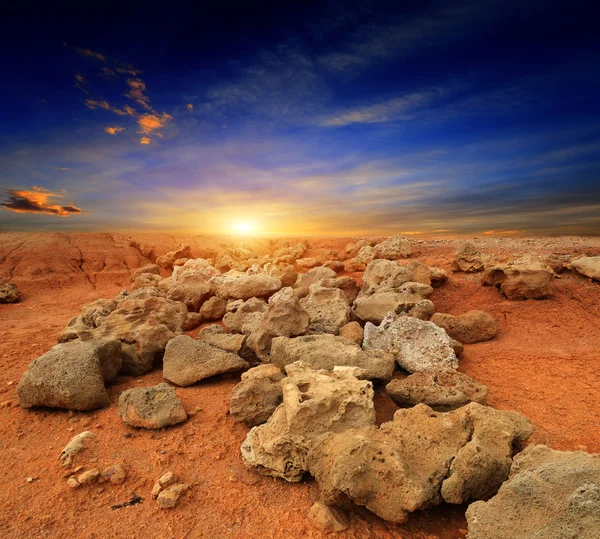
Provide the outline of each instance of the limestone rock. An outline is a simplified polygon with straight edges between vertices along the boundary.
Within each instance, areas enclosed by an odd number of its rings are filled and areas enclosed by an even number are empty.
[[[213,296],[204,302],[200,308],[199,313],[203,321],[209,321],[218,320],[222,319],[226,312],[227,300],[216,296]]]
[[[89,431],[85,431],[73,437],[61,452],[59,458],[63,467],[70,467],[72,464],[74,456],[78,454],[89,446],[91,440],[96,440],[96,435]]]
[[[570,266],[574,269],[579,273],[585,276],[595,280],[600,281],[600,256],[584,256],[570,261]]]
[[[108,404],[109,400],[104,383],[115,377],[121,367],[121,343],[115,340],[77,341],[59,344],[32,362],[18,384],[17,389],[20,404],[24,409],[36,406],[44,406],[77,410],[88,410],[102,407]]]
[[[395,367],[394,359],[391,354],[378,350],[364,351],[352,340],[337,336],[323,334],[292,338],[282,337],[275,338],[272,343],[270,361],[282,369],[287,366],[298,361],[313,369],[333,370],[335,366],[359,367],[366,370],[364,379],[390,381]]]
[[[231,271],[222,275],[213,277],[210,281],[211,287],[213,291],[217,296],[229,299],[241,299],[246,300],[255,297],[268,297],[282,288],[281,280],[275,277],[271,277],[263,273],[257,274],[249,274],[236,271]]]
[[[187,415],[183,406],[172,387],[165,383],[161,383],[155,386],[129,389],[120,394],[118,406],[120,419],[129,426],[150,429],[158,429],[177,424],[187,420]]]
[[[161,276],[156,274],[150,273],[140,273],[132,283],[131,287],[130,287],[132,291],[142,288],[153,287],[160,288],[164,280]]]
[[[172,300],[181,302],[185,304],[190,312],[198,312],[205,301],[210,297],[211,293],[209,284],[205,276],[202,272],[198,272],[191,270],[187,270],[177,278],[177,279],[171,286],[168,291],[167,298]]]
[[[166,487],[161,490],[157,497],[157,502],[158,506],[162,509],[172,508],[176,506],[181,496],[189,489],[189,485],[180,483],[177,483]]]
[[[271,263],[265,264],[264,270],[267,275],[271,277],[278,278],[281,282],[283,287],[288,287],[292,286],[296,283],[298,276],[297,272],[293,265],[276,265]]]
[[[300,481],[307,470],[307,455],[315,440],[321,435],[328,432],[341,432],[345,430],[374,424],[375,418],[372,384],[345,373],[335,373],[313,370],[301,365],[288,367],[288,377],[282,380],[283,402],[265,424],[252,428],[241,448],[242,458],[246,467],[256,469],[260,474],[283,478],[291,482]]]
[[[278,367],[268,364],[262,364],[248,371],[242,375],[242,381],[233,388],[230,403],[230,413],[236,422],[242,422],[251,427],[265,423],[281,403],[283,396],[282,390],[279,382],[285,377]]]
[[[464,374],[454,370],[439,370],[433,369],[414,373],[403,379],[395,379],[386,385],[386,391],[392,400],[401,407],[408,407],[423,403],[435,410],[443,412],[453,410],[471,402],[476,402],[480,404],[486,404],[487,400],[488,390],[486,386],[481,384]]]
[[[490,256],[482,254],[472,243],[464,242],[459,245],[457,252],[450,268],[454,271],[473,272],[482,271],[486,263],[490,258]]]
[[[308,514],[308,519],[314,527],[326,533],[333,533],[343,531],[347,529],[349,525],[348,518],[345,513],[336,507],[326,505],[321,502],[317,501],[311,507]]]
[[[321,499],[324,503],[338,505],[348,500],[365,507],[384,519],[393,522],[405,522],[408,513],[445,502],[457,504],[479,499],[485,499],[494,494],[507,477],[514,454],[520,450],[532,432],[531,424],[518,413],[497,410],[471,403],[454,411],[439,414],[424,404],[396,411],[393,421],[382,424],[380,428],[365,427],[324,435],[313,446],[308,457],[308,465],[321,490]]]
[[[554,272],[534,255],[525,255],[516,260],[505,264],[493,263],[486,266],[482,280],[482,284],[499,286],[503,294],[509,299],[542,299],[551,295],[552,291],[551,285]]]
[[[412,253],[412,249],[410,241],[403,237],[395,236],[387,239],[381,243],[377,244],[374,251],[375,258],[394,260],[410,257]]]
[[[442,269],[435,267],[429,267],[430,272],[431,286],[435,287],[439,287],[443,285],[448,279],[448,275],[446,271]]]
[[[340,328],[350,321],[350,308],[346,299],[342,291],[337,288],[325,288],[319,284],[315,284],[310,287],[308,296],[299,301],[300,305],[306,310],[310,317],[310,327],[314,332],[338,334]]]
[[[236,354],[224,351],[203,341],[194,339],[186,335],[180,335],[170,340],[166,347],[163,363],[163,378],[179,386],[187,386],[206,378],[220,374],[241,370],[248,367],[248,363]]]
[[[431,272],[429,267],[419,260],[411,260],[405,267],[411,272],[412,276],[412,281],[427,285],[427,286],[431,286]]]
[[[495,319],[486,312],[478,310],[473,310],[458,316],[442,313],[435,313],[431,318],[431,322],[444,329],[452,339],[468,344],[486,341],[493,339],[498,334],[498,325]]]
[[[358,322],[354,321],[342,326],[339,332],[339,336],[349,339],[356,343],[357,345],[362,346],[362,343],[364,335],[364,331]]]
[[[466,514],[470,539],[597,539],[600,528],[600,455],[581,452],[561,452],[539,445],[531,445],[513,459],[509,480],[503,484],[497,494],[488,501],[479,501],[470,505]]]
[[[364,271],[369,263],[375,258],[375,252],[373,247],[366,245],[360,248],[360,249],[354,258],[349,259],[344,262],[344,267],[345,271],[349,272],[353,272]]]
[[[381,288],[397,289],[405,283],[413,281],[413,277],[412,273],[407,267],[399,265],[397,262],[391,260],[377,259],[369,263],[363,275],[363,285],[359,296],[369,296],[374,294]]]
[[[404,369],[412,373],[435,368],[442,369],[457,368],[458,362],[449,337],[444,330],[433,323],[406,316],[401,316],[389,313],[378,327],[367,322],[364,332],[363,349],[368,350],[382,350],[393,354],[398,364]]]
[[[191,246],[187,244],[181,244],[177,250],[169,252],[167,254],[160,256],[156,259],[156,264],[161,267],[169,269],[173,268],[174,263],[177,259],[184,258],[188,259],[192,258]]]
[[[267,303],[263,300],[256,298],[251,298],[247,301],[239,300],[236,302],[229,302],[227,306],[227,311],[223,318],[224,325],[231,331],[248,335],[258,329],[266,314],[268,309]]]
[[[143,274],[149,274],[160,275],[160,267],[156,264],[148,264],[138,269],[131,274],[130,281],[132,283],[136,281],[137,277]]]
[[[318,284],[326,288],[337,288],[342,292],[348,304],[351,305],[360,292],[361,288],[353,278],[349,276],[339,276],[341,277],[322,279]]]
[[[0,283],[0,303],[15,303],[19,301],[21,296],[20,292],[18,288],[15,284],[9,283]]]
[[[58,336],[58,343],[67,342],[76,339],[81,335],[94,329],[100,326],[105,318],[117,308],[117,301],[113,299],[107,299],[101,298],[91,303],[84,305],[81,309],[81,314],[71,318],[66,327]]]
[[[309,270],[304,274],[299,274],[293,288],[309,288],[311,285],[319,283],[326,279],[335,279],[337,276],[336,272],[329,268],[323,266],[319,266]]]

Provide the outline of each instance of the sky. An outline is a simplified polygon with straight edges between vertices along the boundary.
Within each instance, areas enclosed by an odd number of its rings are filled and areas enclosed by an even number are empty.
[[[600,234],[600,35],[591,2],[490,0],[379,2],[372,1],[202,2],[25,2],[5,2],[0,17],[3,80],[0,86],[0,230],[51,231],[178,231],[226,234],[237,231],[263,235],[520,234]]]

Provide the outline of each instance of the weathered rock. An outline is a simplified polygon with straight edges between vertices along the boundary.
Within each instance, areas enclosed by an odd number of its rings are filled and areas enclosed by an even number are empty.
[[[236,354],[224,351],[203,341],[194,339],[186,335],[180,335],[170,340],[166,347],[163,363],[163,378],[179,386],[187,386],[206,378],[220,374],[241,370],[248,367],[248,363]]]
[[[173,268],[174,263],[177,259],[184,258],[188,259],[192,258],[191,246],[187,244],[182,244],[178,249],[156,258],[156,264],[161,267],[169,269]]]
[[[129,426],[150,429],[158,429],[177,424],[187,420],[187,415],[183,406],[172,387],[165,383],[161,383],[155,386],[129,389],[120,394],[118,406],[120,419]]]
[[[435,313],[431,318],[431,322],[444,329],[452,339],[458,340],[459,342],[468,344],[486,341],[493,339],[498,334],[498,325],[495,319],[486,312],[478,310],[474,310],[458,316],[444,313]]]
[[[583,275],[592,279],[600,281],[600,256],[582,256],[584,257],[577,258],[571,261],[569,265],[579,273]]]
[[[600,455],[581,452],[561,452],[539,445],[531,445],[513,459],[509,480],[503,484],[497,494],[488,501],[479,501],[470,505],[466,514],[471,539],[597,539],[600,528]]]
[[[407,316],[397,315],[389,313],[378,327],[368,322],[364,330],[363,349],[368,350],[382,350],[393,354],[398,364],[404,369],[412,373],[435,368],[442,369],[457,368],[458,362],[449,337],[446,331],[432,323]]]
[[[466,375],[454,370],[441,370],[433,369],[414,373],[403,379],[395,379],[386,385],[386,391],[392,400],[401,407],[409,407],[421,403],[425,404],[437,411],[446,412],[460,407],[471,402],[475,402],[486,405],[488,392],[487,386],[480,384]]]
[[[132,247],[138,250],[141,255],[149,260],[154,263],[157,257],[154,247],[138,241],[137,240],[133,240],[128,244]]]
[[[141,288],[153,287],[160,288],[164,280],[160,275],[149,273],[140,273],[132,283],[131,290],[137,290]]]
[[[326,533],[333,533],[343,531],[347,529],[349,525],[348,518],[345,513],[336,507],[326,505],[321,502],[317,501],[311,507],[308,514],[308,519],[314,527]]]
[[[210,321],[222,319],[226,312],[227,303],[226,299],[214,296],[204,302],[200,308],[199,313],[203,321]]]
[[[335,260],[325,262],[324,267],[331,269],[337,273],[340,273],[344,271],[344,263],[343,261]]]
[[[158,265],[154,264],[148,264],[138,269],[131,274],[130,281],[131,283],[135,282],[138,277],[143,274],[149,274],[160,275],[160,269]]]
[[[375,258],[375,251],[373,247],[368,245],[361,247],[357,254],[352,258],[349,259],[344,262],[344,267],[345,271],[350,272],[364,271],[369,263]]]
[[[19,301],[21,296],[20,292],[18,288],[15,284],[9,283],[0,283],[0,303],[15,303]]]
[[[499,286],[503,294],[510,299],[542,299],[551,295],[552,291],[551,285],[554,272],[534,255],[525,255],[516,260],[505,264],[492,263],[486,266],[482,279],[482,284]]]
[[[157,502],[158,506],[162,509],[172,508],[176,506],[181,496],[189,489],[189,485],[180,483],[176,483],[165,488],[161,490],[157,497]]]
[[[390,381],[395,367],[394,359],[391,354],[378,350],[364,351],[353,341],[345,338],[326,334],[292,338],[280,337],[273,339],[271,350],[270,361],[282,369],[287,366],[298,361],[313,369],[333,370],[335,366],[344,366],[364,368],[366,372],[363,378]]]
[[[301,272],[305,272],[310,269],[314,268],[319,265],[319,259],[312,257],[308,257],[310,258],[305,258],[297,259],[295,263],[297,270]]]
[[[97,468],[93,468],[78,475],[76,479],[79,485],[89,485],[97,482],[97,481],[100,476],[100,470]]]
[[[308,296],[299,301],[300,305],[306,310],[310,317],[310,328],[314,332],[338,334],[340,328],[350,321],[350,308],[346,299],[342,291],[337,288],[325,288],[319,284],[315,284],[310,287]]]
[[[448,279],[448,275],[446,271],[442,269],[435,267],[429,267],[430,272],[431,286],[435,287],[439,287],[443,285]]]
[[[451,343],[452,347],[454,350],[457,357],[461,355],[464,351],[464,344],[454,339],[451,339]]]
[[[410,257],[412,253],[412,249],[410,241],[403,237],[395,236],[389,238],[375,246],[374,251],[375,258],[394,260]]]
[[[459,244],[454,260],[452,261],[451,268],[453,271],[474,272],[482,271],[491,256],[480,253],[473,244],[466,242]]]
[[[267,275],[271,277],[277,278],[282,282],[282,287],[288,287],[292,286],[296,283],[298,276],[297,272],[293,265],[277,265],[269,263],[264,266],[264,271]]]
[[[255,297],[268,297],[282,288],[281,280],[275,277],[271,277],[264,273],[256,274],[249,274],[236,271],[231,271],[225,274],[213,277],[210,281],[211,288],[217,296],[230,299],[241,299],[246,300]]]
[[[311,285],[319,283],[326,279],[335,279],[337,276],[336,272],[329,268],[323,266],[319,266],[309,270],[304,274],[299,274],[293,288],[309,288]]]
[[[70,319],[65,329],[58,335],[58,342],[67,342],[78,338],[83,333],[85,333],[100,326],[105,318],[113,311],[117,308],[117,301],[113,299],[108,299],[100,298],[92,303],[84,305],[81,309],[81,314]]]
[[[251,429],[241,448],[242,458],[246,467],[256,469],[260,474],[283,478],[291,482],[300,481],[307,470],[307,455],[315,440],[321,435],[328,432],[341,432],[345,430],[374,424],[375,418],[372,384],[345,373],[335,373],[313,370],[301,365],[288,367],[288,377],[281,382],[283,393],[283,402],[265,424]]]
[[[177,483],[178,479],[177,475],[170,471],[166,471],[168,472],[163,473],[159,479],[155,483],[151,492],[152,498],[157,498],[161,491],[165,488],[169,486]]]
[[[342,276],[340,277],[324,279],[317,283],[326,288],[338,288],[343,293],[348,305],[351,305],[360,292],[361,288],[353,278],[349,276]]]
[[[281,336],[290,337],[304,334],[309,326],[310,315],[301,305],[292,288],[286,287],[275,294],[268,300],[268,309],[260,324],[248,337],[247,344],[256,353],[257,357],[264,360],[269,354],[273,338]]]
[[[339,332],[339,336],[349,339],[356,343],[357,345],[362,346],[362,343],[364,335],[364,330],[358,322],[354,321],[342,326]]]
[[[210,285],[205,276],[202,272],[196,272],[192,270],[187,270],[178,276],[177,280],[172,284],[168,291],[167,298],[172,300],[181,302],[185,304],[190,312],[198,312],[205,301],[210,297],[211,293]]]
[[[383,259],[376,259],[369,263],[363,275],[363,285],[359,296],[370,296],[374,294],[381,288],[393,289],[397,289],[405,283],[413,281],[413,277],[412,273],[407,267],[399,265],[397,262]]]
[[[181,266],[175,266],[172,273],[173,282],[176,282],[188,272],[201,276],[208,282],[213,276],[221,274],[218,270],[210,264],[210,262],[203,258],[199,258],[197,259],[192,259],[188,260]]]
[[[80,410],[87,410],[103,407],[110,402],[103,382],[115,377],[121,367],[121,343],[115,340],[84,341],[80,341],[58,344],[48,352],[31,362],[27,370],[23,375],[17,387],[20,405],[24,408],[43,406]]]
[[[230,403],[230,413],[236,422],[242,422],[251,427],[265,423],[281,403],[283,396],[282,390],[279,382],[285,377],[278,367],[268,364],[262,364],[248,371],[242,375],[242,381],[233,388]]]
[[[452,412],[439,413],[422,404],[395,412],[393,421],[382,424],[380,428],[365,427],[322,436],[313,446],[308,457],[309,469],[321,488],[321,499],[324,503],[339,505],[348,500],[367,508],[382,518],[394,522],[403,522],[410,512],[446,502],[456,504],[479,499],[485,499],[494,494],[508,475],[513,455],[521,449],[532,431],[529,421],[518,413],[501,411],[471,403]]]
[[[122,464],[116,464],[110,466],[102,471],[99,478],[98,477],[98,482],[102,483],[107,481],[115,485],[121,485],[126,480],[127,476],[127,472],[125,468]]]
[[[429,267],[419,260],[411,260],[405,267],[409,270],[412,275],[412,281],[420,283],[431,286],[431,272]]]
[[[223,318],[224,325],[231,331],[248,335],[258,329],[266,314],[268,309],[267,303],[263,300],[256,298],[251,298],[245,302],[242,300],[237,300],[234,306],[230,301],[227,306],[227,312]]]
[[[72,465],[74,457],[89,446],[91,441],[96,439],[96,435],[89,431],[85,431],[73,437],[61,452],[59,458],[63,467],[69,467]]]
[[[556,274],[561,274],[565,269],[565,267],[570,265],[571,255],[554,253],[550,253],[552,254],[547,255],[542,258],[543,263],[550,267]],[[600,265],[598,274],[600,278],[600,276]]]
[[[192,312],[188,312],[186,319],[182,327],[182,331],[189,331],[194,329],[200,326],[204,321],[203,317],[200,313]]]

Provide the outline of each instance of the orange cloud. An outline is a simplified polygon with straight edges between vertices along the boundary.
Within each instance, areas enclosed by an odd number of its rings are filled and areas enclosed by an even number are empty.
[[[151,140],[150,137],[144,136],[142,138],[141,136],[140,143],[142,145],[146,145],[150,144]]]
[[[107,101],[103,100],[87,99],[84,104],[90,109],[93,110],[97,108],[100,108],[105,110],[110,111],[116,114],[124,116],[129,114],[128,111],[111,106]]]
[[[115,72],[111,69],[107,67],[105,67],[101,70],[101,74],[104,78],[109,79],[113,78],[117,76]]]
[[[116,126],[109,126],[104,129],[105,132],[111,135],[115,135],[125,130],[125,128],[124,127]]]
[[[107,60],[105,56],[99,53],[94,52],[88,49],[78,48],[76,47],[75,49],[78,54],[84,57],[90,57],[98,60],[104,62],[108,61]]]
[[[150,140],[150,135],[161,137],[163,136],[160,131],[172,117],[172,116],[167,113],[163,113],[162,115],[155,113],[148,113],[146,114],[142,114],[138,119],[138,124],[140,128],[137,133],[144,135],[141,140],[141,144],[149,144]],[[147,139],[147,143],[143,141]]]
[[[521,231],[515,230],[490,230],[482,232],[485,235],[512,235],[517,234]]]
[[[194,107],[193,104],[189,103],[187,105],[186,103],[186,108],[188,111],[192,111]]]
[[[150,105],[150,101],[149,97],[144,94],[146,87],[145,83],[139,78],[133,79],[127,79],[126,81],[130,88],[130,90],[125,96],[135,101],[147,110],[152,112],[152,108]]]
[[[8,190],[9,201],[0,203],[6,210],[18,213],[33,213],[54,215],[65,217],[76,214],[81,214],[83,211],[72,203],[62,206],[54,203],[50,200],[64,197],[59,194],[53,193],[42,187],[33,186],[31,191],[25,190]]]

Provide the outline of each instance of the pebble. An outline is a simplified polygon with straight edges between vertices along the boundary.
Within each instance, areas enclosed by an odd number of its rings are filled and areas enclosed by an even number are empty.
[[[77,482],[82,485],[87,485],[96,482],[100,475],[100,471],[98,468],[94,468],[80,474],[77,478]]]
[[[179,499],[181,495],[189,489],[188,485],[180,483],[177,483],[162,490],[158,495],[157,499],[157,503],[160,508],[173,508],[177,504]]]

